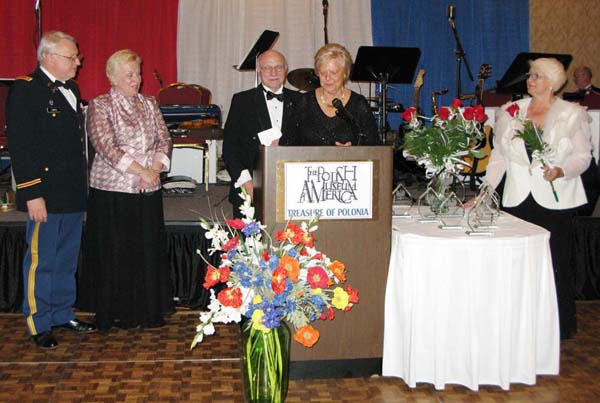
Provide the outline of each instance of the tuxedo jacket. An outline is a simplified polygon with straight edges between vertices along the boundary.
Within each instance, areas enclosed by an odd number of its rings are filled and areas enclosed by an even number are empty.
[[[19,77],[11,86],[7,100],[6,111],[8,135],[8,142],[12,166],[17,188],[17,205],[19,210],[27,211],[26,201],[43,196],[48,213],[67,213],[84,211],[87,194],[87,174],[84,131],[84,122],[80,99],[80,94],[76,84],[72,79],[65,84],[75,95],[77,100],[77,110],[73,109],[63,94],[39,67],[28,76]]]
[[[506,110],[513,102],[505,104],[498,113],[495,128],[494,146],[487,169],[485,180],[496,188],[505,172],[506,178],[503,196],[503,206],[514,207],[522,203],[530,193],[538,204],[548,209],[567,209],[581,206],[587,202],[586,196],[580,175],[587,169],[591,159],[591,134],[589,124],[589,116],[583,107],[557,98],[547,114],[542,136],[543,140],[551,146],[554,154],[550,161],[552,165],[563,169],[565,176],[553,181],[559,201],[555,201],[549,181],[544,180],[540,161],[535,159],[530,162],[523,140],[514,136],[521,125],[518,120],[510,116]],[[532,98],[517,100],[521,115],[525,117]]]
[[[237,197],[238,190],[233,187],[242,172],[246,168],[252,175],[258,161],[260,141],[257,133],[272,128],[265,97],[261,86],[255,88],[238,93],[233,96],[224,129],[223,154],[222,156],[227,170],[231,178],[231,187],[229,199],[233,202]],[[297,128],[297,109],[300,93],[284,87],[283,92],[284,96],[282,122],[282,136],[280,142],[286,138],[293,137]]]

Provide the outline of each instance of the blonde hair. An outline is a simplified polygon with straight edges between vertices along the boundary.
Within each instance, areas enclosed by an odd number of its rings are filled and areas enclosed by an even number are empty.
[[[106,74],[109,79],[114,75],[117,69],[122,65],[129,62],[135,62],[139,65],[141,65],[142,60],[138,54],[133,51],[129,49],[122,49],[112,54],[107,61],[106,68]]]
[[[537,70],[541,71],[543,75],[547,78],[553,92],[555,93],[559,91],[567,81],[567,76],[564,68],[561,62],[554,58],[539,58],[534,60],[529,61],[530,67]]]
[[[334,59],[340,61],[341,64],[344,71],[344,84],[348,81],[352,64],[352,59],[350,54],[344,46],[334,43],[325,45],[319,49],[314,58],[314,63],[315,71],[317,74],[321,66]]]
[[[37,49],[37,58],[38,62],[42,62],[43,58],[48,54],[52,53],[59,42],[64,39],[68,40],[72,42],[77,45],[75,38],[69,35],[59,31],[51,31],[44,34],[40,41],[39,45]]]

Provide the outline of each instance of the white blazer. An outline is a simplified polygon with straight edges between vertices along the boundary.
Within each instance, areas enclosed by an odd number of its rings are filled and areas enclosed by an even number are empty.
[[[589,166],[591,159],[591,135],[589,123],[590,118],[585,109],[579,105],[557,98],[549,110],[544,124],[542,137],[545,142],[551,145],[555,152],[550,164],[563,169],[565,176],[553,181],[559,200],[555,200],[549,181],[544,180],[541,164],[538,160],[529,161],[523,140],[514,136],[521,125],[516,118],[512,118],[506,110],[515,101],[503,105],[497,115],[494,138],[494,146],[486,172],[485,181],[496,188],[505,172],[506,178],[503,196],[503,206],[508,207],[515,207],[524,201],[530,193],[538,204],[548,209],[567,209],[586,204],[587,200],[580,176]],[[525,117],[532,98],[517,100],[521,115]]]

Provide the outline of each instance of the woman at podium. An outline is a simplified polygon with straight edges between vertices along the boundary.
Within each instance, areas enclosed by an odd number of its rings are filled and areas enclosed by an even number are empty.
[[[365,97],[348,89],[345,85],[348,81],[352,64],[352,59],[347,49],[338,44],[328,44],[319,49],[314,58],[315,71],[320,80],[321,87],[304,94],[299,105],[299,127],[294,136],[282,140],[279,144],[286,145],[313,146],[334,146],[375,145],[379,144],[376,124],[368,103]]]

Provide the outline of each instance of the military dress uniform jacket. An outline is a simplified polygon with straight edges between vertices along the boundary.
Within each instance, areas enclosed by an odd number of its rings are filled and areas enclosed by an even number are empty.
[[[84,122],[78,87],[72,79],[64,85],[75,94],[77,101],[77,110],[73,109],[61,91],[38,67],[30,76],[19,77],[11,87],[7,101],[6,111],[8,135],[8,143],[12,166],[17,186],[17,205],[19,210],[27,211],[26,201],[41,197],[45,199],[47,213],[66,213],[85,211],[87,180],[84,127]]]

